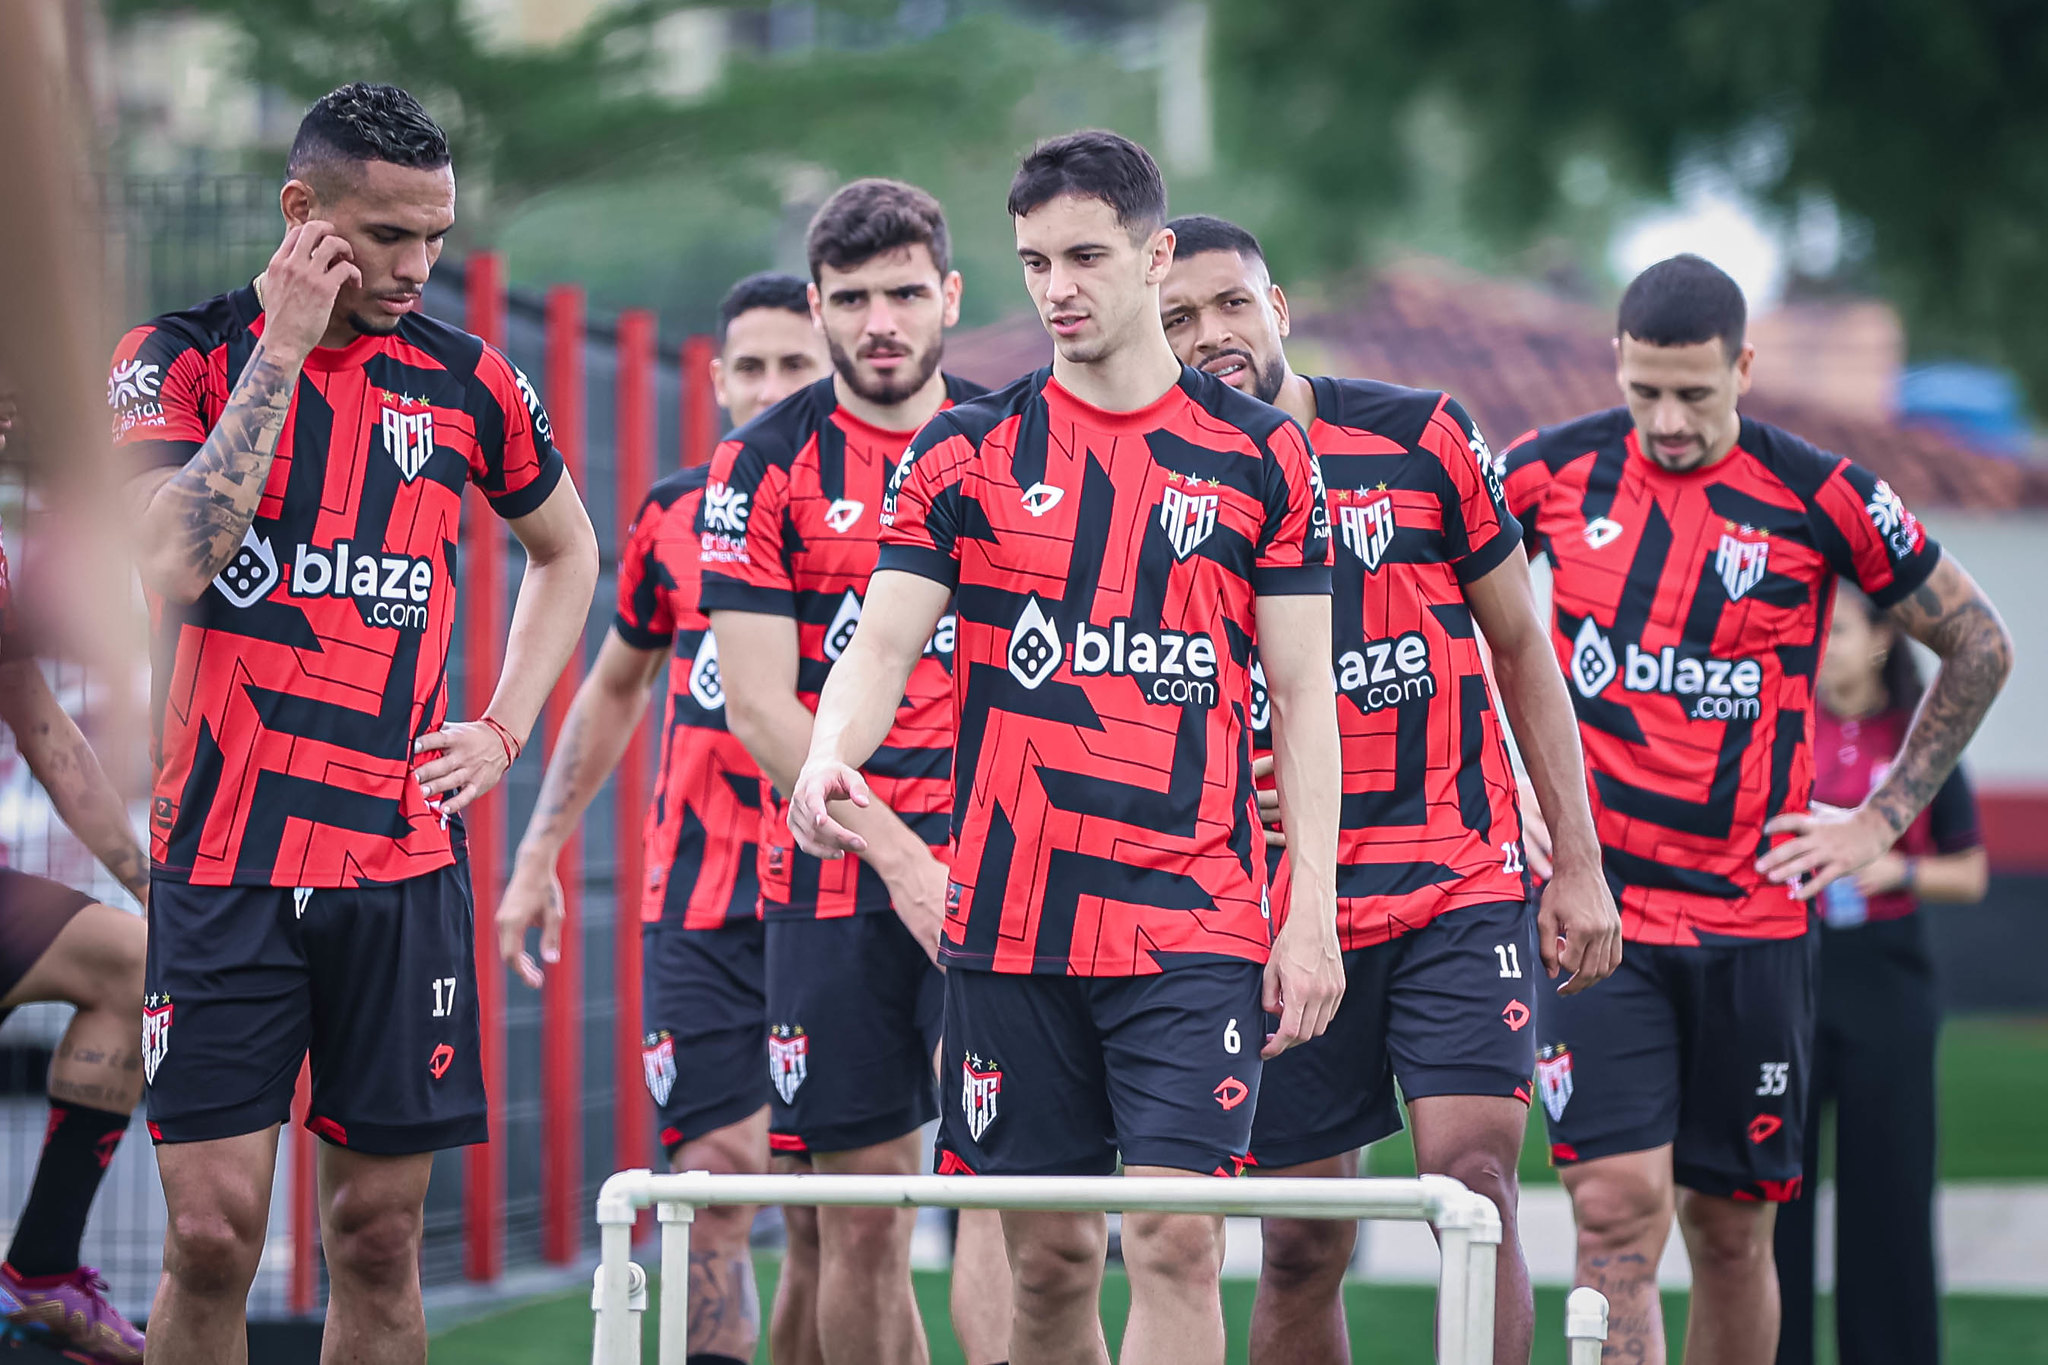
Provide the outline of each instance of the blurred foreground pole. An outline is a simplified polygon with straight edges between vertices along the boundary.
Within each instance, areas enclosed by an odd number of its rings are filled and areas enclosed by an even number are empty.
[[[710,362],[716,354],[716,343],[711,336],[695,335],[686,338],[682,345],[679,366],[681,397],[681,464],[685,467],[708,463],[719,435],[717,403],[710,376]]]
[[[503,999],[506,981],[492,924],[501,886],[505,797],[502,791],[472,807],[464,817],[469,843],[475,925],[476,967],[483,1079],[490,1104],[490,1142],[464,1148],[465,1274],[474,1281],[496,1280],[502,1268],[504,1060]],[[463,519],[461,606],[463,618],[463,695],[459,714],[471,719],[485,714],[495,688],[504,634],[503,527],[480,495]],[[467,330],[502,350],[506,331],[506,303],[501,260],[495,252],[475,252],[468,258],[465,277]]]
[[[575,1261],[587,1216],[582,1197],[582,934],[581,893],[583,882],[581,837],[571,834],[556,862],[564,908],[559,960],[545,969],[542,997],[541,1084],[541,1226],[543,1259],[560,1264]],[[546,293],[545,394],[556,442],[571,480],[582,487],[587,437],[585,368],[585,294],[580,286],[556,285]],[[544,712],[542,752],[551,762],[559,732],[583,672],[580,642],[555,684]]]

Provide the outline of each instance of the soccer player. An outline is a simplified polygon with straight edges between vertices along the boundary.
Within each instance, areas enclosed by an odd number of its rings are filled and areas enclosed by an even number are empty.
[[[699,558],[694,522],[707,473],[701,465],[660,479],[644,500],[621,555],[614,623],[572,701],[496,917],[501,953],[536,988],[545,970],[523,949],[528,928],[540,926],[540,965],[558,961],[564,908],[555,863],[594,796],[616,766],[665,670],[668,684],[655,798],[644,819],[646,882],[641,890],[645,1077],[657,1110],[657,1130],[672,1169],[757,1174],[768,1169],[768,1078],[756,859],[761,806],[758,769],[724,724],[724,698],[715,641],[698,606]],[[722,407],[741,425],[814,379],[828,363],[822,338],[812,324],[805,282],[796,276],[763,273],[738,281],[719,305],[719,350],[710,374]],[[690,1358],[699,1365],[729,1365],[754,1359],[760,1318],[748,1239],[755,1210],[733,1205],[702,1210],[691,1235]],[[782,1284],[796,1286],[798,1322],[813,1319],[816,1242],[794,1232]],[[780,1357],[817,1358],[814,1327],[807,1354],[792,1347]]]
[[[1288,306],[1252,233],[1217,217],[1175,218],[1176,257],[1160,297],[1165,332],[1181,360],[1284,410],[1305,428],[1320,462],[1338,535],[1332,548],[1338,715],[1346,751],[1336,887],[1348,990],[1328,1034],[1269,1063],[1251,1141],[1261,1174],[1356,1176],[1361,1148],[1400,1127],[1394,1082],[1408,1103],[1419,1170],[1449,1174],[1494,1200],[1502,1215],[1495,1349],[1499,1361],[1528,1361],[1534,1310],[1516,1226],[1516,1167],[1527,1121],[1538,996],[1536,963],[1569,994],[1606,978],[1620,956],[1620,922],[1602,875],[1571,705],[1534,602],[1518,524],[1506,510],[1485,439],[1449,395],[1357,379],[1309,378],[1293,373],[1285,353]],[[1356,1222],[1267,1217],[1251,1340],[1254,1362],[1340,1362],[1350,1359],[1340,1286],[1356,1240]],[[1514,779],[1480,651],[1483,637],[1526,763],[1558,830],[1557,869],[1539,917],[1529,897]]]
[[[919,668],[884,755],[870,769],[881,799],[868,814],[869,854],[863,861],[824,864],[792,847],[780,794],[792,790],[809,741],[814,701],[859,622],[877,554],[883,493],[910,436],[940,408],[982,391],[940,371],[944,330],[957,322],[961,287],[942,209],[924,190],[892,180],[859,180],[841,188],[819,209],[807,232],[812,307],[834,370],[719,446],[699,513],[703,608],[708,612],[724,674],[728,722],[774,786],[761,826],[769,1069],[775,1088],[770,1145],[828,1172],[913,1173],[922,1164],[918,1129],[938,1114],[931,1070],[943,998],[932,959],[943,911],[953,725],[950,702],[953,623],[926,631]],[[923,1359],[926,1347],[908,1272],[913,1210],[821,1208],[817,1331],[831,1365]],[[999,1290],[976,1280],[998,1249],[991,1217],[963,1219],[964,1267],[956,1267],[956,1320]],[[978,1365],[1007,1351],[1000,1323],[986,1333],[964,1330]]]
[[[1538,1086],[1551,1121],[1552,1154],[1573,1201],[1578,1228],[1578,1279],[1606,1293],[1614,1310],[1608,1352],[1653,1364],[1666,1358],[1655,1271],[1676,1210],[1694,1273],[1684,1358],[1691,1365],[1771,1360],[1779,1329],[1779,1299],[1772,1263],[1773,1207],[1798,1192],[1814,1019],[1813,962],[1807,900],[1881,856],[1940,788],[2010,670],[2011,643],[1993,607],[1954,559],[1940,550],[1888,485],[1852,462],[1737,412],[1754,364],[1740,288],[1706,260],[1682,255],[1648,268],[1623,294],[1615,344],[1624,406],[1522,436],[1505,454],[1507,502],[1553,569],[1554,645],[1570,681],[1591,777],[1604,867],[1621,911],[1627,951],[1615,976],[1591,991],[1550,1000],[1539,1014]],[[1887,778],[1852,811],[1810,804],[1815,674],[1838,578],[1851,580],[1942,663]]]
[[[1292,420],[1177,361],[1159,324],[1159,291],[1174,254],[1161,173],[1143,148],[1111,132],[1087,131],[1039,144],[1016,172],[1008,202],[1028,289],[1056,346],[1053,366],[932,419],[909,448],[890,491],[883,555],[863,621],[826,689],[791,816],[806,849],[866,853],[876,797],[856,769],[882,742],[931,629],[957,600],[954,849],[941,958],[946,967],[944,1170],[1004,1174],[1109,1174],[1201,1176],[1236,1174],[1247,1155],[1263,1060],[1322,1032],[1343,993],[1332,885],[1339,778],[1331,669],[1326,517],[1313,454]],[[1133,1306],[1120,1359],[1129,1364],[1221,1362],[1220,1217],[1127,1213],[1122,1226]],[[1004,1213],[1016,1284],[1015,1361],[1107,1360],[1097,1308],[1107,1231],[1099,1213]],[[1251,646],[1262,645],[1270,689],[1280,806],[1298,839],[1290,913],[1273,935],[1250,769]],[[1261,1036],[1267,1009],[1283,1016],[1273,1036]]]
[[[330,1359],[418,1364],[427,1355],[416,1258],[433,1151],[487,1140],[463,812],[508,769],[582,630],[598,569],[595,539],[531,386],[504,356],[475,337],[419,314],[420,295],[454,218],[454,183],[445,136],[406,92],[354,83],[319,99],[298,128],[280,201],[288,232],[254,283],[131,331],[116,351],[110,388],[120,443],[137,464],[138,557],[155,621],[156,770],[144,1043],[150,1122],[169,1212],[164,1275],[149,1323],[151,1365],[211,1365],[245,1358],[245,1300],[262,1252],[277,1146],[303,1057],[311,1057],[310,1129],[319,1135],[320,1220],[330,1286],[324,1350]],[[476,483],[528,555],[497,688],[484,715],[449,720],[446,661],[455,609],[454,571],[463,489]]]

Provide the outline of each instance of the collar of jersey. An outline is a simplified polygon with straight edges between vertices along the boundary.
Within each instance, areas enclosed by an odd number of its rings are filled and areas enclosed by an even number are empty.
[[[368,334],[359,334],[346,346],[339,348],[315,347],[304,362],[304,369],[326,372],[336,371],[360,366],[380,349],[380,343],[387,338]]]
[[[1113,435],[1136,435],[1158,430],[1165,424],[1168,414],[1187,400],[1181,383],[1177,382],[1156,400],[1139,409],[1127,411],[1113,411],[1100,408],[1081,399],[1064,387],[1048,369],[1043,392],[1052,411],[1090,429]]]

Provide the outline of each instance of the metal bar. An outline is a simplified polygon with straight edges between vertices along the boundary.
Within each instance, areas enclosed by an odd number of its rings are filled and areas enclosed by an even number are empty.
[[[474,933],[480,1037],[480,1060],[486,1095],[495,1099],[489,1123],[491,1141],[464,1148],[465,1275],[473,1281],[496,1280],[502,1268],[503,1148],[503,973],[489,919],[498,899],[503,843],[503,799],[483,801],[463,816],[469,843],[473,902],[484,929]],[[502,527],[479,493],[468,508],[462,540],[463,712],[472,719],[485,713],[494,690],[503,634]],[[486,342],[502,348],[505,337],[505,303],[502,262],[495,252],[476,252],[469,257],[465,277],[466,327]]]
[[[639,1061],[642,1026],[642,893],[645,883],[642,837],[643,813],[647,805],[647,724],[644,718],[621,758],[613,784],[615,852],[614,1027],[614,1161],[618,1169],[634,1168],[647,1159],[651,1111]],[[622,311],[618,320],[616,540],[615,552],[622,550],[627,531],[654,480],[657,419],[655,392],[656,316],[649,310]]]
[[[582,1184],[582,851],[580,838],[573,832],[562,848],[557,865],[564,911],[559,960],[546,968],[542,992],[541,1083],[541,1238],[543,1259],[559,1264],[571,1263],[580,1256]],[[556,446],[563,456],[569,478],[581,485],[587,437],[584,355],[585,295],[581,287],[557,284],[547,293],[545,339],[546,398]],[[550,756],[582,674],[581,642],[554,685],[544,712],[543,747]]]
[[[688,1205],[663,1203],[656,1206],[661,1228],[661,1261],[660,1311],[657,1329],[659,1365],[687,1365],[689,1348],[687,1327],[690,1274],[690,1236],[694,1210]]]
[[[1603,1294],[1588,1286],[1580,1286],[1572,1290],[1567,1300],[1565,1331],[1569,1346],[1569,1365],[1599,1365],[1609,1328],[1609,1302]]]
[[[681,424],[681,462],[684,467],[708,463],[717,440],[718,430],[717,406],[710,375],[710,364],[717,352],[714,340],[711,336],[693,335],[684,340],[679,368],[679,378],[682,395]]]

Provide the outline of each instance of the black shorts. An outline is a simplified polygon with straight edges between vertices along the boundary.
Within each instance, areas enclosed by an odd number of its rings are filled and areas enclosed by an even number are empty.
[[[57,882],[6,868],[0,868],[0,999],[15,989],[80,910],[95,903],[92,897]],[[1,1021],[12,1010],[0,1010]]]
[[[1615,975],[1577,995],[1552,997],[1539,1020],[1538,1094],[1547,1111],[1553,1163],[1559,1165],[1672,1144],[1675,1180],[1690,1189],[1712,1196],[1778,1201],[1797,1198],[1801,1180],[1803,1128],[1815,1023],[1814,947],[1812,934],[1801,938],[1703,946],[1627,944]]]
[[[1460,907],[1388,942],[1345,952],[1346,994],[1326,1033],[1269,1061],[1253,1132],[1252,1154],[1262,1169],[1288,1168],[1361,1148],[1401,1129],[1395,1082],[1407,1099],[1451,1095],[1502,1096],[1528,1102],[1535,1047],[1534,1011],[1547,981],[1536,951],[1534,906],[1526,900]]]
[[[675,924],[654,923],[643,926],[643,1066],[646,1083],[656,1106],[659,1140],[670,1157],[680,1145],[745,1119],[769,1103],[764,982],[764,925],[747,919],[715,929],[685,929]]]
[[[848,1151],[896,1139],[931,1121],[939,1113],[931,1065],[943,1008],[942,976],[895,913],[882,911],[831,919],[769,918],[766,927],[767,1074],[772,1088],[771,1147],[782,1154]]]
[[[945,1093],[938,1165],[941,1173],[1105,1175],[1123,1163],[1235,1176],[1244,1164],[1261,1083],[1262,966],[1246,961],[1205,961],[1146,976],[1106,978],[997,973],[953,967],[946,975],[946,1032],[941,1072]]]
[[[194,1142],[237,1136],[287,1122],[302,1060],[310,1054],[312,1095],[306,1127],[332,1144],[376,1155],[415,1154],[488,1140],[477,1006],[472,902],[467,865],[463,862],[401,882],[352,888],[210,887],[152,878],[143,1029],[149,1131],[156,1142]]]

